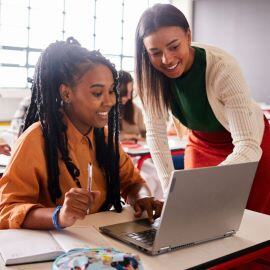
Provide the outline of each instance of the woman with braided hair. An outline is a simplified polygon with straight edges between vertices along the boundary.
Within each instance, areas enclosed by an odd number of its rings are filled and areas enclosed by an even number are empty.
[[[121,196],[133,206],[137,217],[141,215],[142,211],[146,210],[150,219],[160,215],[162,204],[152,198],[147,186],[133,165],[131,160],[118,145],[119,128],[118,123],[118,110],[117,73],[114,66],[97,51],[91,52],[84,48],[73,38],[69,38],[66,42],[61,41],[50,44],[41,55],[36,67],[32,88],[31,102],[26,116],[22,133],[17,142],[10,162],[0,182],[0,229],[8,228],[59,229],[73,225],[77,219],[83,219],[89,210],[92,213],[108,210],[113,206],[117,212],[122,212]],[[89,164],[92,164],[92,190],[87,190]]]

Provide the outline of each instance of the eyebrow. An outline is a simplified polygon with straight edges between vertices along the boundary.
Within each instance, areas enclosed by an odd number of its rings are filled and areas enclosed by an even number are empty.
[[[99,83],[95,83],[96,84],[92,84],[90,87],[91,89],[94,88],[103,88],[106,86],[103,84]],[[114,82],[111,86],[112,88],[114,86]]]
[[[179,40],[177,39],[175,39],[171,41],[167,44],[166,43],[166,47],[170,46],[172,44],[177,41]],[[155,51],[159,49],[157,48],[151,48],[148,50],[153,51]]]

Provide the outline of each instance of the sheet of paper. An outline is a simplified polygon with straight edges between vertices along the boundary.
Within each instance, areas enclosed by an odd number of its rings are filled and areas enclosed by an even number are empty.
[[[106,247],[111,247],[110,243],[97,229],[92,226],[82,226],[74,227],[76,226],[59,231],[51,231],[51,234],[63,249],[63,250],[68,251],[75,248],[84,248],[89,247],[87,248]]]
[[[44,254],[50,254],[59,253],[62,249],[54,239],[48,231],[33,230],[19,229],[11,229],[7,230],[0,230],[0,252],[5,262],[6,261],[11,260],[20,262],[35,261],[39,261],[39,255]],[[27,258],[26,260],[22,258]]]

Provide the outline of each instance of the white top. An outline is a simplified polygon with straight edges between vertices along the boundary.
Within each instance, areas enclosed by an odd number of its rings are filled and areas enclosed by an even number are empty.
[[[206,52],[206,90],[209,103],[217,119],[231,134],[234,146],[233,152],[221,163],[223,165],[251,161],[257,161],[261,158],[262,152],[260,146],[264,131],[264,124],[263,113],[259,106],[252,100],[249,90],[239,66],[236,61],[232,56],[220,49],[212,46],[193,43],[192,45],[199,47],[204,48]],[[171,155],[168,145],[166,130],[166,120],[168,117],[168,112],[156,113],[149,103],[144,109],[144,118],[147,132],[146,137],[150,150],[151,154],[164,190],[166,193],[169,182],[171,172],[174,170]]]

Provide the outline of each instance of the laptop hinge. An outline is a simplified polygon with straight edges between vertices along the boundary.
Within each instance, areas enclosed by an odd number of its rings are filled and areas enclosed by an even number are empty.
[[[165,252],[170,251],[171,247],[170,249],[170,246],[165,246],[167,247],[163,247],[159,249],[159,252],[163,252],[161,253]]]

